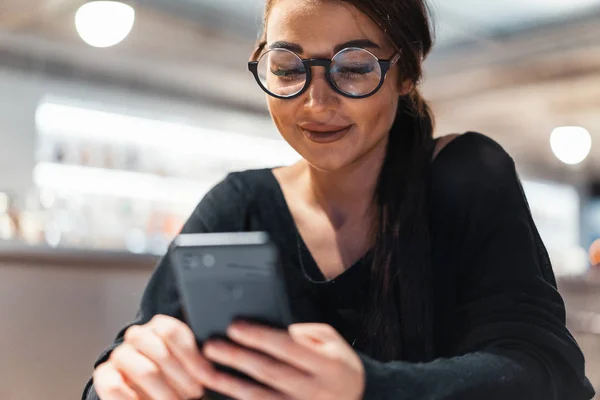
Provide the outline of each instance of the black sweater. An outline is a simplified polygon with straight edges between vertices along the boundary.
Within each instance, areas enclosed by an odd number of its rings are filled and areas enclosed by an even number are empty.
[[[483,135],[470,132],[459,137],[444,148],[433,162],[431,176],[431,208],[430,213],[434,298],[434,335],[436,360],[427,363],[379,362],[358,351],[366,369],[366,392],[364,398],[369,400],[440,399],[580,400],[593,398],[594,392],[584,374],[584,358],[577,344],[565,326],[565,307],[558,292],[548,256],[534,224],[511,158],[499,145]],[[369,253],[333,281],[326,281],[299,235],[278,183],[270,169],[233,173],[211,190],[200,203],[183,228],[183,232],[220,232],[252,230],[267,231],[278,247],[285,271],[293,314],[297,321],[317,321],[330,323],[350,342],[356,333],[357,313],[368,286]],[[183,318],[168,255],[157,266],[146,288],[135,324],[147,323],[157,313]],[[122,342],[124,328],[95,365],[105,361],[113,348]],[[90,381],[82,399],[98,398]]]

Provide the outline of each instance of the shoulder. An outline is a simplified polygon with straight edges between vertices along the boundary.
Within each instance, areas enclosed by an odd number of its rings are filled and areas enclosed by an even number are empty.
[[[432,237],[439,242],[433,245],[448,251],[459,253],[477,251],[492,234],[511,235],[530,224],[530,214],[512,158],[498,143],[486,136],[478,133],[468,132],[457,137],[440,152],[431,166],[429,206]]]
[[[268,187],[270,170],[266,169],[257,169],[234,172],[230,173],[210,189],[204,196],[196,207],[188,223],[190,230],[197,230],[199,226],[208,231],[235,231],[244,229],[242,225],[245,221],[252,204],[255,204],[259,197]]]
[[[515,168],[513,159],[497,142],[485,135],[475,132],[468,132],[460,135],[450,135],[440,139],[436,150],[437,154],[432,163],[431,185],[433,189],[445,190],[468,189],[491,186],[507,179],[515,179]]]
[[[432,159],[435,160],[440,152],[450,143],[455,139],[461,136],[461,134],[455,134],[457,133],[453,134],[450,134],[437,138],[435,148],[433,154]]]
[[[253,169],[248,170],[232,172],[210,189],[203,200],[210,199],[217,201],[238,202],[245,202],[250,201],[259,194],[263,190],[269,186],[269,176],[272,172],[268,169]]]
[[[247,202],[257,201],[264,195],[269,193],[275,189],[275,179],[271,168],[263,168],[261,169],[252,169],[234,172],[230,173],[225,180],[230,188],[234,188],[237,193]]]
[[[472,132],[467,132],[456,137],[442,149],[432,163],[430,179],[430,194],[432,215],[435,219],[446,220],[450,218],[455,225],[460,220],[466,221],[474,213],[491,213],[502,210],[512,206],[522,208],[520,204],[523,200],[522,190],[512,157],[494,140],[480,133]]]

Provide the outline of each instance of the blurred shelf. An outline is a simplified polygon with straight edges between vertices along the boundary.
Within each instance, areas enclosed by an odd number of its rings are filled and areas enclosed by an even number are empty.
[[[159,201],[173,203],[196,204],[213,185],[214,181],[203,182],[194,180],[160,176],[146,173],[107,169],[92,167],[43,162],[36,166],[33,173],[36,186],[42,189],[50,189],[64,195],[84,195],[89,194],[128,198],[151,201]]]
[[[600,312],[581,311],[572,309],[567,310],[567,324],[569,328],[574,332],[590,334],[597,335],[600,337]]]
[[[15,241],[4,242],[0,241],[0,267],[6,263],[28,265],[43,265],[65,267],[77,267],[130,268],[153,268],[159,259],[157,256],[145,254],[136,254],[124,251],[116,251],[89,249],[65,248],[36,245],[32,246],[21,242]]]
[[[561,291],[576,291],[587,290],[596,291],[600,298],[600,267],[594,267],[594,268],[581,275],[571,276],[564,276],[557,279],[558,286]]]
[[[145,118],[136,116],[73,105],[64,99],[56,101],[42,101],[36,112],[36,122],[37,134],[41,137],[67,138],[128,146],[132,145],[138,148],[149,148],[160,153],[170,153],[179,156],[191,155],[197,157],[215,157],[236,162],[244,161],[254,165],[276,165],[292,163],[299,159],[299,155],[279,136],[272,138],[219,130],[187,123]],[[245,131],[256,129],[252,126],[239,126]],[[231,114],[230,118],[239,119],[239,115]],[[253,125],[249,120],[248,124]]]

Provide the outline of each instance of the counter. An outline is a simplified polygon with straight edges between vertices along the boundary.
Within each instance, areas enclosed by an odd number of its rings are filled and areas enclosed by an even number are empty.
[[[77,399],[93,370],[93,362],[107,344],[111,342],[120,328],[134,317],[144,288],[157,260],[155,256],[115,252],[57,249],[9,244],[0,245],[0,349],[0,399]],[[559,287],[567,306],[568,324],[586,355],[588,376],[596,387],[600,387],[600,274],[591,274],[585,277],[559,279]]]

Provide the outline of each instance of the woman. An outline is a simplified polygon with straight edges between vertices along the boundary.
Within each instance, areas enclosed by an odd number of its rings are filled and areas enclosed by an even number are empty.
[[[113,346],[97,362],[92,385],[88,385],[84,398],[119,399],[189,399],[214,391],[239,399],[590,399],[594,393],[584,375],[584,357],[565,326],[565,312],[545,250],[532,221],[511,159],[494,141],[474,132],[432,140],[433,118],[417,89],[424,59],[432,46],[427,10],[423,0],[267,0],[264,34],[249,66],[267,97],[272,119],[283,136],[304,158],[291,167],[232,173],[202,200],[182,232],[204,232],[257,230],[268,231],[280,250],[294,314],[300,323],[283,332],[246,324],[233,325],[228,332],[235,345],[212,341],[198,350],[191,330],[181,321],[182,315],[167,256],[160,262],[146,289],[136,323],[120,333]],[[215,361],[246,373],[263,385],[258,385],[215,371],[208,362]]]

